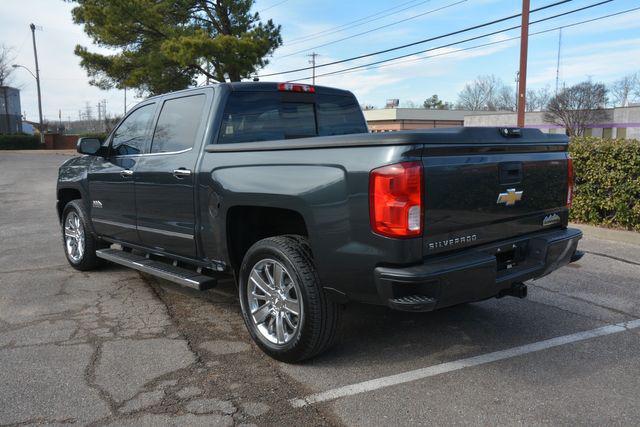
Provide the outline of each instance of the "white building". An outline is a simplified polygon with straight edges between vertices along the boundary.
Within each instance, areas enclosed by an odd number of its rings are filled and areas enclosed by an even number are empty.
[[[382,132],[419,129],[451,127],[463,127],[466,115],[478,115],[489,114],[492,112],[460,110],[444,110],[417,108],[386,108],[384,109],[378,109],[364,110],[363,112],[371,132]]]
[[[608,138],[621,138],[640,139],[640,106],[631,106],[627,107],[612,108],[606,110],[608,118],[602,122],[590,124],[584,135]],[[517,121],[517,117],[515,113],[505,113],[496,112],[487,114],[472,114],[464,116],[464,126],[469,127],[479,126],[482,127],[516,126]],[[566,133],[563,127],[545,122],[543,112],[531,112],[525,114],[525,127],[539,128],[545,132],[554,133]]]

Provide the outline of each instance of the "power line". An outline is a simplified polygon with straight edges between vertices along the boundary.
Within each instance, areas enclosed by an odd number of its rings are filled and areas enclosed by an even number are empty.
[[[378,55],[405,48],[456,35],[492,25],[519,17],[522,14],[518,13],[513,15],[494,20],[441,35],[432,37],[403,45],[378,51],[328,63],[316,65],[316,68],[324,67],[352,61]],[[310,67],[304,67],[296,69],[281,72],[271,73],[258,76],[260,78],[286,74],[302,71],[306,71],[312,68]],[[532,13],[553,7],[573,1],[574,0],[562,0],[530,11]],[[607,3],[614,0],[606,0],[601,3]]]
[[[386,13],[402,7],[408,4],[415,3],[419,0],[410,0],[367,16],[330,28],[324,31],[320,31],[303,36],[294,38],[286,42],[285,45],[294,45],[306,41],[340,32],[372,22],[382,19],[420,5],[430,2],[432,0],[423,0],[416,4],[391,13]],[[369,19],[382,15],[382,17],[370,20]],[[358,23],[369,20],[369,21],[358,25]]]
[[[510,27],[473,37],[464,40],[453,42],[424,50],[402,55],[396,57],[378,61],[371,63],[352,67],[345,69],[318,75],[315,77],[321,77],[338,73],[344,71],[349,71],[389,62],[432,51],[457,45],[494,35],[520,28],[520,25]],[[531,22],[530,25],[546,21],[588,9],[613,1],[614,0],[606,0],[604,1],[555,15],[547,17]],[[295,79],[298,80],[306,80],[309,78],[304,78],[302,79]]]
[[[291,53],[276,57],[279,59],[292,56],[312,50],[324,47],[373,32],[396,25],[431,14],[463,3],[469,0],[459,0],[443,6],[400,20],[362,32],[351,35],[335,40]]]
[[[461,52],[504,43],[519,39],[521,36],[514,36],[509,38],[492,42],[485,43],[455,50],[407,60],[395,62],[390,64],[376,65],[369,64],[358,67],[352,67],[351,69],[339,70],[332,72],[318,75],[315,77],[320,77],[332,75],[341,75],[348,74],[364,70],[376,69],[388,67],[406,63],[415,62],[442,56],[450,55]],[[640,6],[618,12],[605,15],[573,23],[531,33],[530,36],[538,35],[556,31],[567,28],[573,27],[632,12],[640,10]],[[298,79],[296,81],[309,80],[307,76],[306,78]],[[411,55],[419,54],[423,52],[418,52]],[[395,60],[391,59],[385,62]],[[437,49],[443,48],[439,46]]]
[[[269,10],[278,6],[290,0],[282,0],[282,1],[275,3],[270,6],[267,7],[263,9],[258,11],[258,13],[261,13],[265,11]]]

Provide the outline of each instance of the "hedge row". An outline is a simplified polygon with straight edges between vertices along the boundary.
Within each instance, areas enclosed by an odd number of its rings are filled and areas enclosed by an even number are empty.
[[[640,140],[604,139],[589,137],[581,137],[571,139],[569,150],[573,159],[576,187],[570,218],[574,221],[640,231]]]
[[[103,141],[107,138],[108,134],[106,133],[86,132],[88,133],[82,133],[78,134],[79,137],[94,138],[96,138],[102,141]]]
[[[32,149],[36,149],[40,148],[40,141],[38,136],[31,135],[11,134],[7,134],[5,135],[0,135],[0,150],[11,150]]]

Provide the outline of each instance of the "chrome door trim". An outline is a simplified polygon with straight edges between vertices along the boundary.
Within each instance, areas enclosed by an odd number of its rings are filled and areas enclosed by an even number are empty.
[[[94,217],[91,218],[92,222],[96,222],[104,224],[116,226],[124,228],[132,229],[136,229],[136,226],[134,225],[103,219],[97,218],[93,218]]]
[[[113,221],[97,218],[92,218],[92,221],[95,222],[131,229],[136,229],[139,231],[143,231],[160,234],[168,236],[177,237],[187,239],[193,239],[194,237],[192,234],[182,233],[165,230],[142,226],[136,226],[129,224]]]
[[[193,239],[194,237],[192,234],[182,233],[164,230],[153,228],[143,226],[139,226],[136,228],[140,231],[144,231],[168,236],[181,238],[188,239]]]

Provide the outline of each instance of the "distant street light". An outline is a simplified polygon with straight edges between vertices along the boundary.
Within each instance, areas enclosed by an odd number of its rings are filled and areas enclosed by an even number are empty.
[[[25,66],[18,64],[13,64],[12,67],[15,68],[22,68],[28,71],[34,78],[34,79],[38,79],[37,78],[29,68]]]
[[[39,119],[39,125],[40,137],[41,143],[44,143],[43,126],[42,113],[41,100],[41,96],[39,88],[39,79],[28,67],[18,64],[13,64],[12,67],[15,68],[22,68],[29,72],[36,81],[38,88],[38,97]]]

